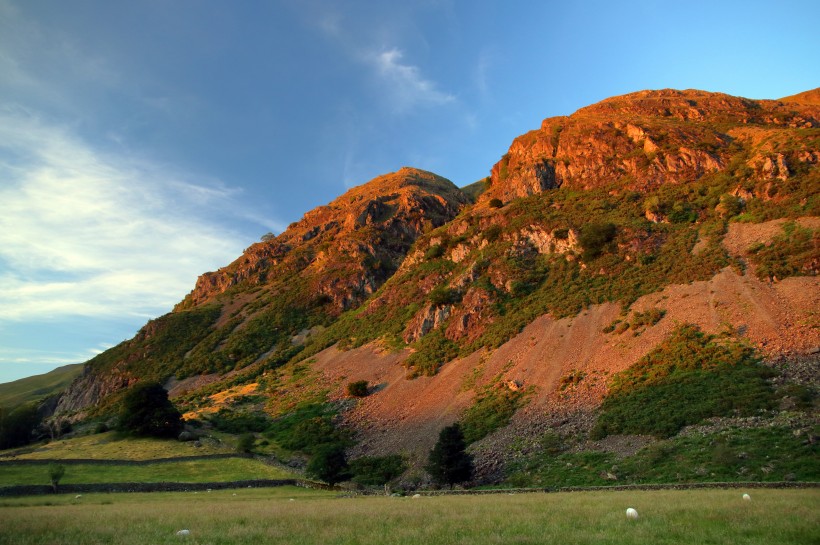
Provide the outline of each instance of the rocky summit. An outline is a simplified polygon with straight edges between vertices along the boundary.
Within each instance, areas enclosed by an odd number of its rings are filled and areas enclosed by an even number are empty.
[[[59,400],[55,413],[79,422],[112,419],[126,390],[141,381],[160,380],[190,423],[234,430],[226,422],[250,422],[297,465],[313,448],[292,438],[314,425],[326,436],[342,437],[350,458],[401,453],[409,463],[408,481],[424,481],[425,459],[443,426],[460,422],[476,464],[476,481],[537,483],[550,464],[538,456],[613,456],[626,462],[610,464],[595,479],[617,480],[633,455],[654,441],[688,441],[689,434],[761,433],[776,428],[791,437],[814,437],[820,340],[820,284],[820,106],[817,89],[778,100],[756,100],[702,91],[665,89],[612,97],[567,116],[545,119],[538,128],[516,138],[486,178],[462,189],[434,174],[409,167],[381,176],[310,212],[278,236],[266,235],[225,268],[203,274],[190,294],[168,314],[147,323],[135,337],[93,358]],[[366,383],[352,395],[351,382]]]

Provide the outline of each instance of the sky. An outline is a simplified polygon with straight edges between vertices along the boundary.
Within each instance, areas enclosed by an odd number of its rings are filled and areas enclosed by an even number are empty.
[[[134,335],[147,320],[166,313],[192,289],[199,274],[227,265],[267,232],[279,233],[311,208],[328,203],[349,188],[406,165],[432,171],[462,186],[484,178],[515,137],[539,126],[543,118],[566,114],[608,97],[644,89],[695,88],[754,98],[779,98],[820,86],[820,4],[815,1],[669,1],[295,0],[138,0],[0,0],[0,383],[42,373],[64,364],[82,362]]]

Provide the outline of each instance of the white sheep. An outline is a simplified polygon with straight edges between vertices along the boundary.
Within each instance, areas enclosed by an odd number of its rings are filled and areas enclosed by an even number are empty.
[[[176,532],[177,537],[178,536],[189,536],[190,534],[190,530],[186,529],[183,529]]]
[[[749,494],[745,493],[742,495],[742,499],[745,501],[751,501],[751,498]]]
[[[631,519],[635,520],[639,518],[638,511],[633,508],[627,508],[626,511],[626,518]]]

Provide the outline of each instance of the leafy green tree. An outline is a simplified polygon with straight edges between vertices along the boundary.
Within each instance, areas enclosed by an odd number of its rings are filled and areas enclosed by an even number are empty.
[[[65,469],[64,465],[52,463],[48,465],[48,472],[52,488],[54,493],[57,493],[58,489],[59,482],[65,474]]]
[[[321,480],[331,485],[344,481],[350,477],[349,468],[344,447],[338,444],[328,444],[318,447],[309,462],[306,468],[306,474],[310,477]]]
[[[456,423],[441,430],[438,441],[430,453],[428,463],[426,468],[436,483],[441,485],[446,484],[452,488],[454,484],[467,481],[472,478],[474,469],[472,456],[466,452],[466,443],[460,425]]]
[[[171,402],[166,391],[159,383],[153,382],[139,383],[130,389],[125,395],[119,421],[120,429],[139,435],[161,437],[176,437],[182,431],[183,425],[180,413]]]

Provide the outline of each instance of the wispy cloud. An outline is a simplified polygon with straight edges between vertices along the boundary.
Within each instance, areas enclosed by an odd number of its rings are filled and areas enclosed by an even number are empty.
[[[106,155],[91,148],[65,128],[50,125],[25,111],[8,109],[0,110],[0,236],[0,320],[23,321],[78,316],[152,316],[165,311],[191,289],[198,274],[225,264],[242,252],[240,237],[212,221],[217,210],[233,207],[234,191],[218,185],[204,186],[157,165],[131,158]]]
[[[447,104],[455,101],[455,96],[439,90],[434,82],[425,78],[418,67],[407,63],[403,62],[403,52],[395,47],[378,53],[370,53],[364,56],[374,68],[381,81],[382,87],[389,93],[388,98],[395,113],[403,113],[417,106]]]

